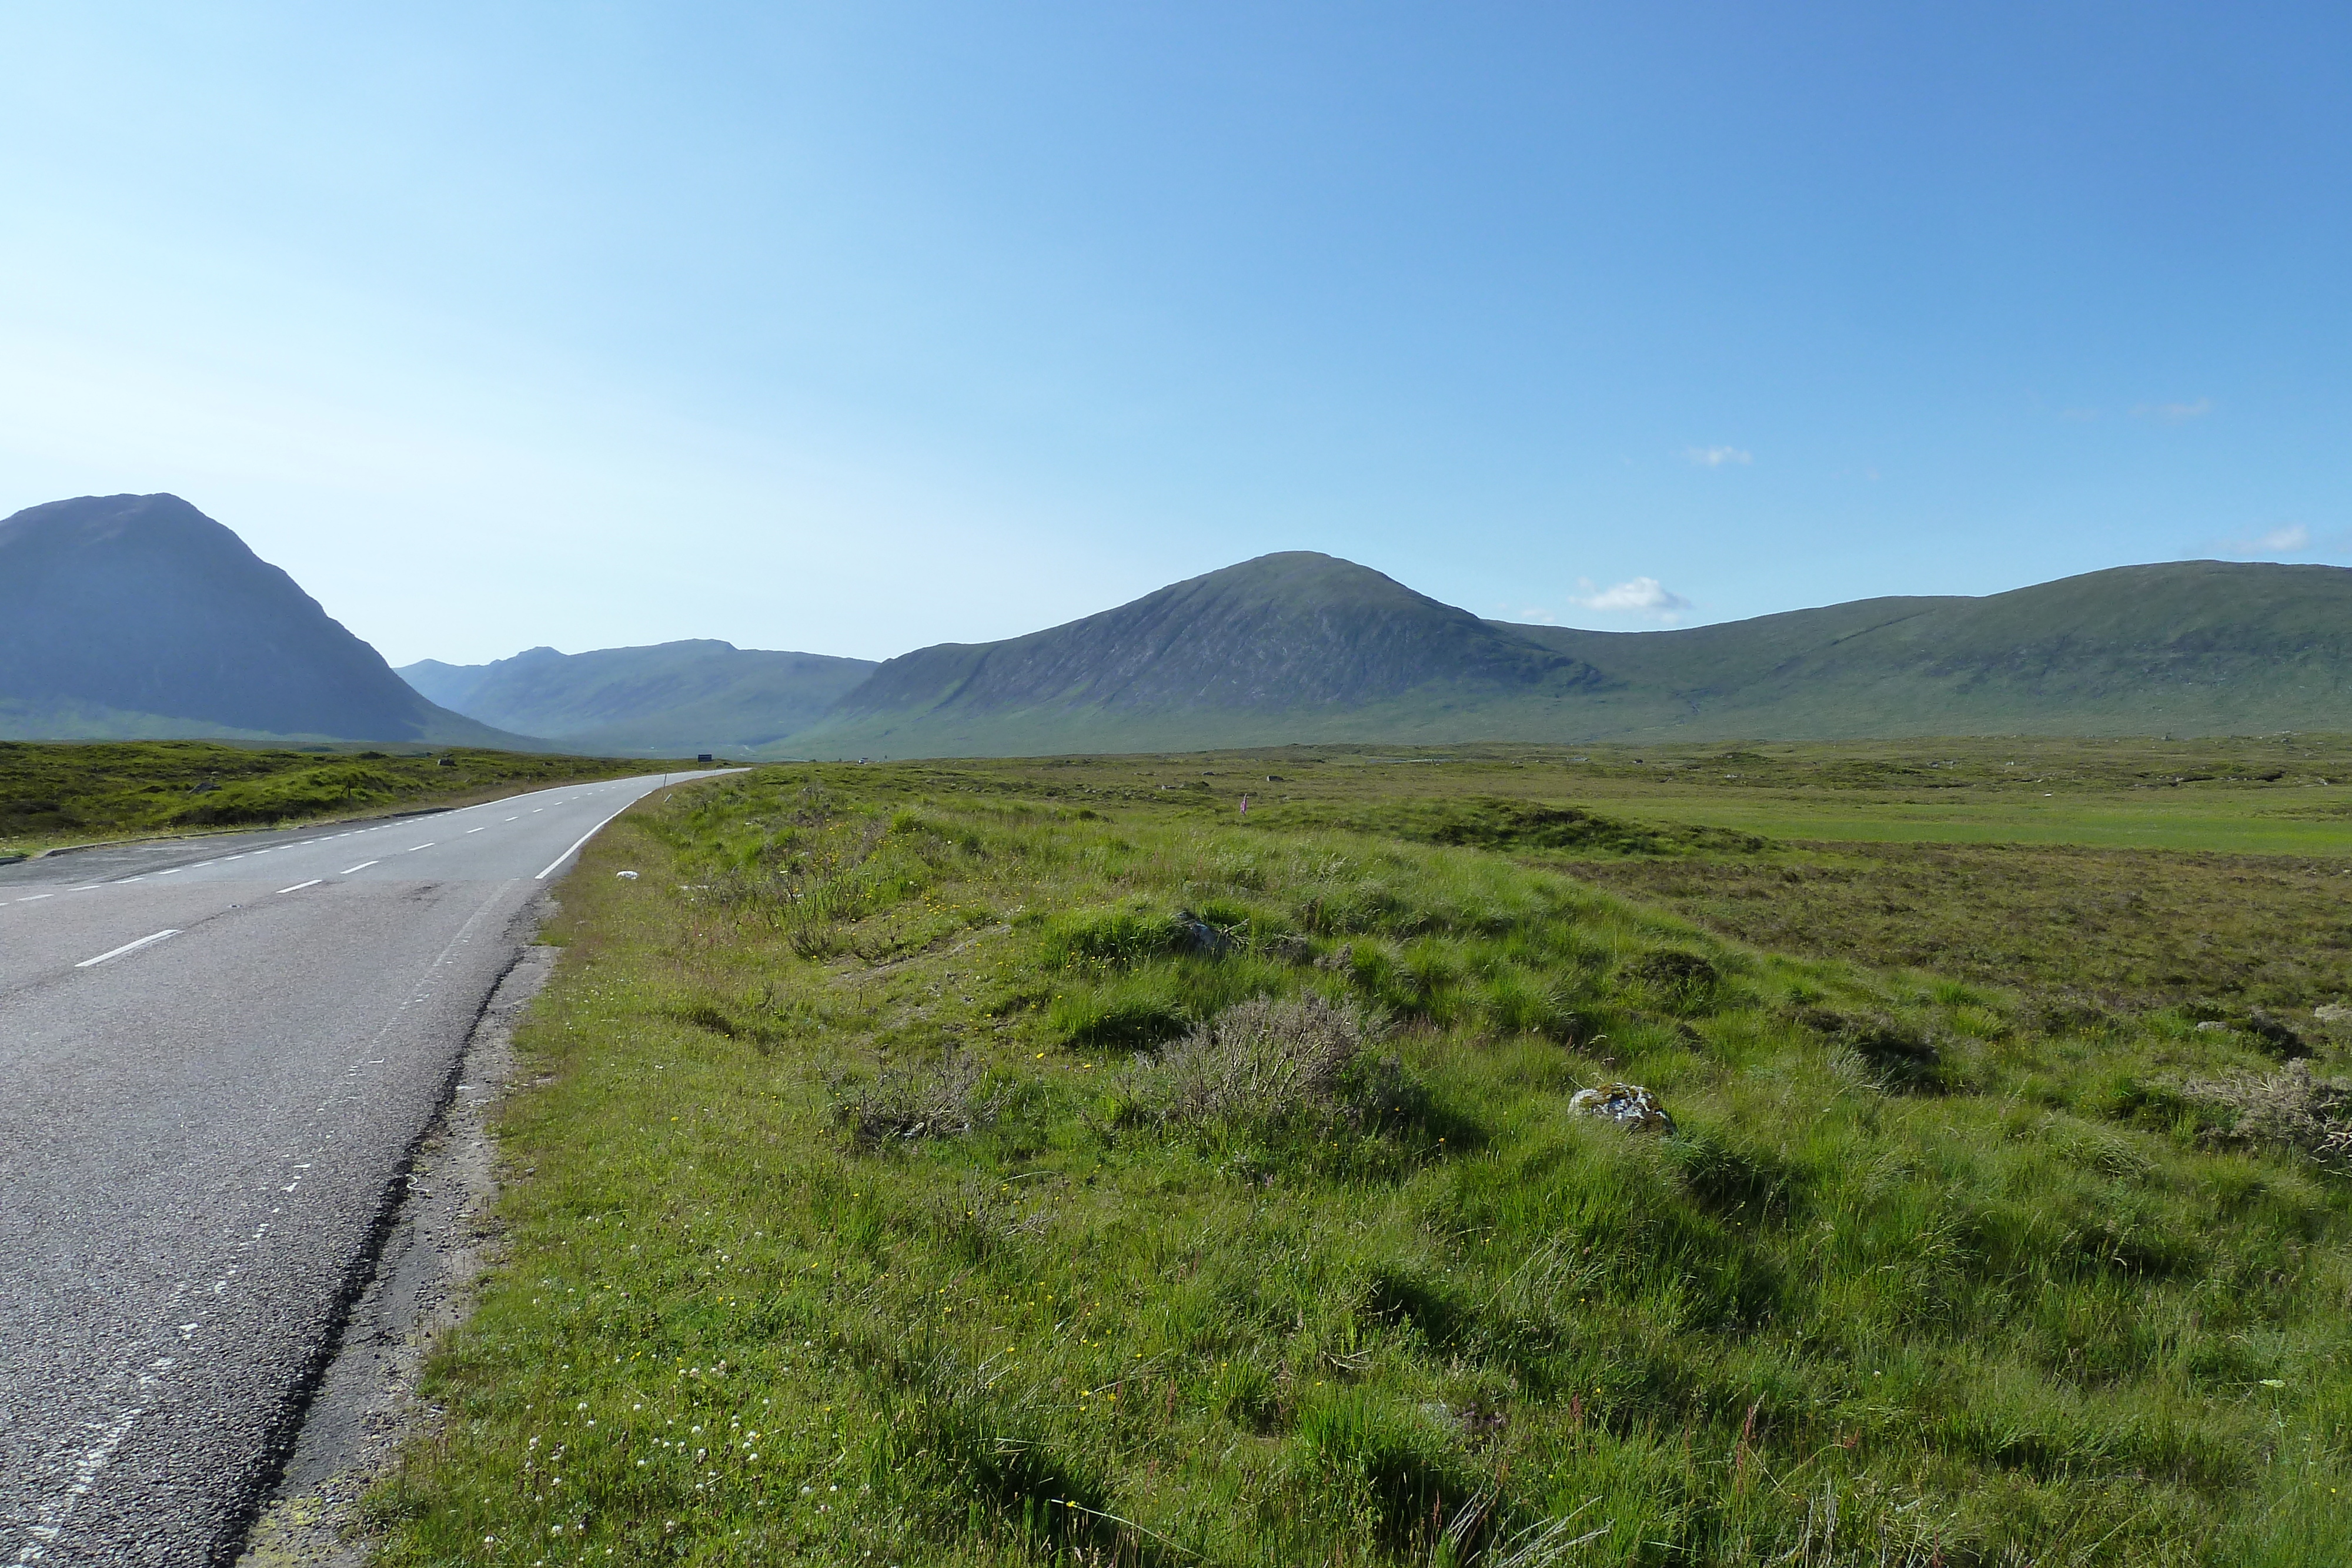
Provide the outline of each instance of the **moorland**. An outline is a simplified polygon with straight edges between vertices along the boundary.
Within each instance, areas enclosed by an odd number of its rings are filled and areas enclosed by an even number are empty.
[[[0,742],[0,858],[22,856],[64,846],[134,837],[229,831],[465,804],[520,789],[644,773],[646,763],[608,758],[460,748],[390,750],[353,744],[315,744],[297,749],[184,740],[136,742]]]
[[[2352,1559],[2352,1097],[2344,1017],[2352,738],[1946,741],[1694,748],[1345,748],[884,766],[786,764],[650,797],[591,845],[548,932],[567,952],[519,1038],[523,1084],[501,1112],[503,1261],[427,1374],[438,1420],[368,1504],[386,1561],[932,1563],[2305,1563]],[[1622,1082],[1652,1090],[1674,1127],[1643,1132],[1570,1112],[1577,1092]]]

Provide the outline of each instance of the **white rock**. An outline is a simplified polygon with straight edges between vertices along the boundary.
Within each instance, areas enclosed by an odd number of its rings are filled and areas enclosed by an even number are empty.
[[[1569,1103],[1570,1115],[1586,1115],[1612,1121],[1630,1131],[1657,1132],[1671,1135],[1677,1129],[1655,1095],[1643,1086],[1616,1082],[1577,1092]]]

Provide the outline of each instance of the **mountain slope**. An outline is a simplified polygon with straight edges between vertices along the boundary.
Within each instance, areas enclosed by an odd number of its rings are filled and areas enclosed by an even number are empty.
[[[174,496],[86,497],[27,508],[0,520],[0,739],[199,737],[365,740],[513,746],[530,744],[433,705],[399,679],[375,651],[327,615],[284,571],[259,559],[235,533]]]
[[[878,667],[870,661],[795,653],[738,649],[724,642],[695,639],[645,647],[607,649],[570,655],[542,646],[486,665],[460,666],[427,660],[396,672],[426,697],[480,721],[559,739],[567,748],[596,754],[667,756],[747,751],[806,727]]]
[[[2352,570],[2325,566],[2195,561],[2112,569],[1991,596],[1874,600],[1701,628],[1643,633],[1605,633],[1542,627],[1514,628],[1533,641],[1610,672],[1615,717],[1650,733],[1827,737],[1936,733],[2252,732],[2274,729],[2352,727]]]
[[[1884,598],[1675,632],[1612,632],[1483,622],[1329,556],[1264,557],[1067,625],[996,643],[930,647],[889,662],[814,727],[769,747],[772,755],[1007,755],[1338,741],[1818,738],[1932,734],[2242,733],[2281,729],[2352,729],[2352,569],[2204,561],[2120,568],[1987,597]]]
[[[1599,679],[1590,666],[1405,588],[1374,570],[1311,551],[1270,555],[1167,587],[1127,605],[1045,631],[990,644],[940,644],[890,660],[837,705],[823,724],[783,743],[783,750],[863,748],[897,755],[966,747],[993,751],[1084,738],[1107,746],[1225,744],[1294,734],[1306,716],[1369,715],[1401,708],[1444,711],[1507,698],[1568,695]]]

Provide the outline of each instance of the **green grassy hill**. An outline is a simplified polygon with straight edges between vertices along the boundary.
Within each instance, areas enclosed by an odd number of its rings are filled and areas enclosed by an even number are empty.
[[[1322,742],[1643,741],[2011,734],[2221,734],[2352,727],[2352,570],[2334,567],[2191,562],[2120,568],[1992,596],[1872,600],[1699,628],[1622,633],[1482,622],[1346,561],[1297,551],[1244,562],[1068,625],[992,644],[944,644],[890,660],[815,726],[765,747],[766,756],[1008,756]]]

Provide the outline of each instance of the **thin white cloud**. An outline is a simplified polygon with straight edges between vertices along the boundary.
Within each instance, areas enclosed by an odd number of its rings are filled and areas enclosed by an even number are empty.
[[[2210,414],[2215,406],[2211,399],[2200,397],[2192,402],[2175,402],[2137,404],[2131,410],[2134,416],[2168,424],[2179,424]]]
[[[2299,553],[2308,550],[2312,547],[2313,537],[2307,526],[2298,523],[2284,525],[2252,538],[2230,541],[2225,548],[2231,554],[2249,556],[2265,556]]]
[[[1694,607],[1689,600],[1664,588],[1657,579],[1643,576],[1601,590],[1590,580],[1580,580],[1582,594],[1571,596],[1571,601],[1583,609],[1608,613],[1638,614],[1666,622],[1678,619],[1681,613]]]
[[[1696,465],[1715,468],[1729,465],[1746,465],[1752,463],[1752,453],[1729,445],[1685,447],[1684,454],[1685,460]]]

